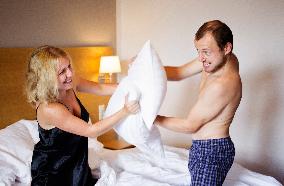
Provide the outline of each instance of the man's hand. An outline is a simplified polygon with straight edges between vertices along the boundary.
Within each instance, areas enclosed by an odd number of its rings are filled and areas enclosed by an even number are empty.
[[[137,57],[137,55],[134,56],[127,61],[128,67],[129,69]]]

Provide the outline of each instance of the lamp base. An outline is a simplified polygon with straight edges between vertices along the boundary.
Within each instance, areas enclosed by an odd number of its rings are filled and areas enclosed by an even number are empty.
[[[117,74],[113,74],[103,73],[105,74],[100,74],[98,77],[98,82],[101,83],[117,83]]]

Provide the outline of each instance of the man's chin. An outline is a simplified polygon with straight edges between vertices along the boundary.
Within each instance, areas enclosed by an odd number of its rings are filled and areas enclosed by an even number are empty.
[[[206,73],[211,73],[212,71],[212,69],[208,68],[203,68]]]

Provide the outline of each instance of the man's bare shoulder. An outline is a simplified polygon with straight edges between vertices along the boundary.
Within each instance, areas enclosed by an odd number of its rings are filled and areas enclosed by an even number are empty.
[[[216,80],[212,82],[207,86],[205,91],[208,96],[210,96],[210,94],[215,94],[215,98],[219,98],[224,100],[225,101],[229,101],[233,99],[235,98],[233,97],[239,97],[239,95],[241,95],[242,88],[242,84],[238,74],[237,75],[227,76],[220,78],[216,78]]]
[[[237,57],[233,52],[230,56],[229,60],[228,58],[229,61],[228,61],[230,65],[228,66],[230,67],[237,71],[238,73],[239,71],[239,61]]]
[[[220,98],[226,100],[227,98],[230,99],[236,94],[241,87],[240,79],[236,77],[232,76],[222,76],[220,77],[214,77],[214,79],[211,79],[210,82],[207,82],[206,85],[200,93],[200,96],[203,97],[203,96],[208,97],[214,97],[219,99]]]
[[[227,63],[224,73],[219,77],[218,76],[218,81],[215,82],[220,83],[229,88],[231,87],[232,88],[235,86],[239,86],[237,85],[241,84],[241,80],[239,72],[239,63],[238,59],[235,54],[231,54],[231,55],[228,60]]]
[[[228,89],[228,81],[227,81],[222,78],[216,78],[215,80],[209,83],[206,87],[204,91],[205,92],[208,94],[213,94],[223,96],[226,92]]]

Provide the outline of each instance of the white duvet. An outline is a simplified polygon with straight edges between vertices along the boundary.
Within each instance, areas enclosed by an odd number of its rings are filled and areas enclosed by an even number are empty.
[[[165,146],[165,152],[166,158],[160,161],[154,160],[148,155],[141,153],[137,148],[115,151],[104,149],[101,144],[94,139],[89,139],[89,163],[92,169],[93,175],[100,178],[95,186],[135,186],[139,185],[148,186],[177,186],[190,185],[190,177],[187,166],[188,158],[188,150],[180,148]],[[37,125],[35,121],[21,120],[4,129],[0,130],[0,185],[12,185],[23,186],[30,185],[30,165],[32,154],[33,145],[38,141]],[[226,178],[224,185],[231,186],[281,186],[279,182],[272,177],[263,175],[249,170],[236,163],[234,163]]]

